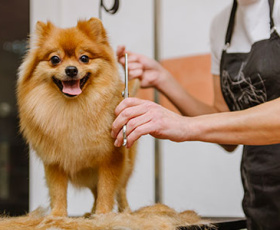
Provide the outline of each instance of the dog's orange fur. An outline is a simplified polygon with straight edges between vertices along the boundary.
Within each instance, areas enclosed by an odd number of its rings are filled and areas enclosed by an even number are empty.
[[[52,229],[61,230],[76,230],[80,229],[85,230],[119,230],[123,229],[136,230],[174,230],[181,226],[187,226],[194,225],[189,229],[209,229],[213,229],[208,220],[201,219],[195,212],[189,210],[182,212],[177,212],[173,209],[163,204],[156,204],[154,205],[140,208],[134,212],[128,213],[110,213],[103,215],[99,215],[91,216],[89,219],[83,218],[59,217],[45,216],[44,211],[39,208],[26,216],[16,217],[0,217],[0,230],[19,230],[17,229],[32,230],[36,229],[43,230],[48,230]]]
[[[126,185],[133,169],[135,154],[135,146],[129,149],[124,147],[118,148],[114,147],[114,141],[111,136],[111,125],[115,117],[114,112],[115,108],[122,99],[121,93],[124,87],[119,75],[113,51],[109,44],[106,33],[100,21],[95,18],[85,21],[79,21],[76,27],[64,29],[58,28],[51,23],[37,22],[35,35],[31,39],[30,49],[20,67],[17,88],[17,92],[21,131],[43,162],[52,208],[51,215],[58,216],[67,216],[67,185],[69,181],[78,187],[88,187],[96,198],[92,211],[96,213],[106,213],[112,210],[115,198],[117,199],[119,211],[129,210],[126,195]],[[66,78],[64,69],[68,66],[76,66],[79,72],[79,79],[90,73],[90,77],[84,86],[81,94],[75,97],[68,97],[64,95],[53,81],[52,77],[62,80]],[[61,62],[55,66],[50,60],[53,55],[60,57]],[[82,55],[86,55],[90,58],[88,63],[82,63],[79,59]]]

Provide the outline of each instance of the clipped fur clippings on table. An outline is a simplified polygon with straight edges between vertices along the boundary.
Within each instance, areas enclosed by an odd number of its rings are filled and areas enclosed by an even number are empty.
[[[0,218],[0,230],[78,230],[173,230],[180,226],[184,226],[195,225],[199,226],[208,224],[208,220],[203,220],[193,211],[176,212],[174,209],[162,204],[158,204],[150,206],[144,207],[131,213],[114,213],[112,212],[107,214],[93,215],[89,218],[77,217],[54,217],[50,215],[47,215],[45,209],[39,208],[25,216],[17,217],[4,217]]]

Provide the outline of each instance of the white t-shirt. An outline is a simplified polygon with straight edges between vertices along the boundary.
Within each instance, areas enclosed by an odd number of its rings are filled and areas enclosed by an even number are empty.
[[[227,50],[228,53],[232,53],[239,52],[246,53],[250,51],[251,45],[257,41],[270,38],[270,28],[269,5],[268,0],[237,0],[238,4],[236,13],[235,18],[235,22],[230,46]],[[225,37],[229,21],[232,4],[231,4],[217,15],[213,20],[210,31],[211,57],[211,70],[212,74],[216,75],[220,75],[220,63],[222,51],[225,45]],[[280,32],[280,0],[274,0],[273,16],[274,24],[279,34]]]

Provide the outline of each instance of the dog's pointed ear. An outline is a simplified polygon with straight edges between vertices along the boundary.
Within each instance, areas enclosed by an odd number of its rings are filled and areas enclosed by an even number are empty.
[[[44,37],[50,33],[50,32],[54,27],[54,25],[50,22],[49,21],[46,23],[39,21],[36,24],[36,29],[35,31],[37,36],[40,37]]]
[[[87,21],[81,21],[83,20],[78,21],[77,27],[82,31],[89,37],[94,40],[102,43],[105,42],[105,44],[108,40],[107,39],[107,34],[105,30],[101,21],[97,18],[93,18],[95,17],[91,18]]]

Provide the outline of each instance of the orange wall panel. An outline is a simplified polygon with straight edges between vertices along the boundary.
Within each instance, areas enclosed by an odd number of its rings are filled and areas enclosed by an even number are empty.
[[[214,94],[213,89],[213,84],[212,75],[210,70],[211,66],[211,59],[210,54],[206,54],[202,55],[183,57],[171,59],[162,60],[161,63],[177,80],[191,95],[204,102],[208,104],[213,103]],[[154,89],[140,89],[136,97],[138,97],[149,100],[154,100]],[[172,110],[178,112],[176,108],[169,102],[167,98],[160,94],[160,104],[167,108]]]

